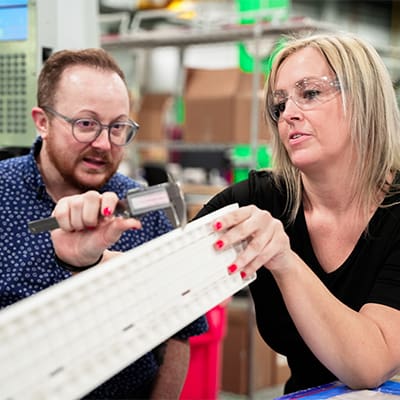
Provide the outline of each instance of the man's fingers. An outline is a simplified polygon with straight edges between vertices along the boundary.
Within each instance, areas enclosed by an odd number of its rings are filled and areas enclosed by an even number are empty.
[[[82,195],[70,196],[62,199],[58,202],[53,214],[56,218],[61,228],[68,231],[78,231],[98,226],[101,216],[107,217],[112,216],[118,202],[118,198],[115,193],[109,192],[102,194],[95,191],[89,191]]]
[[[101,202],[99,206],[100,208],[100,214],[106,217],[113,215],[118,202],[118,198],[116,194],[112,192],[107,192],[101,195]]]

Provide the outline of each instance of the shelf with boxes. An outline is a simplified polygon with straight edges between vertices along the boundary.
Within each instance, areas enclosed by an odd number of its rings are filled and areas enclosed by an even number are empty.
[[[192,167],[221,170],[221,175],[227,175],[222,172],[229,169],[235,175],[235,167],[238,160],[242,169],[246,163],[248,168],[257,166],[259,162],[253,163],[249,130],[251,125],[253,93],[252,82],[253,76],[236,68],[229,68],[215,70],[209,69],[190,68],[185,70],[186,78],[183,93],[185,117],[181,124],[175,124],[174,119],[168,118],[174,99],[172,95],[151,93],[144,94],[138,114],[138,122],[141,127],[135,144],[139,147],[141,158],[149,161],[156,153],[158,158],[164,150],[164,160],[180,163],[184,167]],[[263,120],[263,91],[264,79],[260,76],[257,93],[258,110],[257,127],[257,153],[264,150],[269,142],[269,135]],[[243,147],[248,147],[247,154],[243,157]],[[257,161],[266,159],[269,157],[257,157]],[[266,167],[270,165],[261,163],[260,166]]]
[[[157,47],[167,47],[171,46],[184,47],[193,45],[210,44],[229,42],[253,40],[262,37],[278,36],[283,33],[293,33],[305,31],[320,30],[332,30],[334,27],[330,24],[306,18],[296,18],[279,24],[264,22],[257,25],[223,25],[210,27],[206,30],[187,27],[184,30],[180,29],[176,29],[144,31],[123,32],[116,35],[103,35],[101,39],[101,46],[107,50],[120,49],[151,49]]]
[[[250,159],[246,153],[245,168],[257,166],[257,149],[269,142],[269,135],[263,123],[263,93],[264,77],[258,67],[251,73],[246,73],[237,68],[214,69],[188,68],[183,63],[184,53],[189,47],[205,44],[209,45],[241,41],[252,42],[256,59],[260,59],[260,42],[267,40],[269,45],[283,33],[329,29],[328,25],[304,19],[278,24],[262,23],[251,25],[232,25],[203,30],[187,28],[163,31],[138,31],[102,37],[102,47],[108,50],[128,51],[148,58],[154,48],[173,46],[179,49],[180,58],[178,84],[174,93],[142,93],[137,118],[141,128],[135,145],[146,160],[186,162],[182,159],[190,152],[191,163],[198,162],[208,168],[212,165],[222,165],[224,156],[232,156],[239,146],[246,146],[245,153],[250,148]],[[285,362],[280,361],[279,356],[266,346],[258,334],[255,326],[253,310],[239,299],[233,298],[228,309],[228,325],[223,348],[222,389],[228,392],[252,394],[254,390],[282,383],[288,374]],[[204,203],[213,195],[223,189],[221,185],[208,185],[190,184],[184,181],[183,188],[188,205],[188,219],[193,218]],[[177,116],[176,108],[184,105],[185,118],[171,118],[171,111]],[[239,160],[243,154],[239,151],[235,154]],[[236,173],[242,172],[237,168]]]
[[[316,31],[333,29],[330,25],[304,18],[275,23],[256,18],[254,24],[243,25],[235,23],[208,24],[206,28],[186,22],[183,27],[174,26],[167,29],[142,30],[134,23],[135,29],[126,31],[116,35],[104,35],[101,40],[102,47],[109,51],[130,51],[146,58],[150,57],[151,51],[160,47],[176,47],[179,51],[179,69],[177,87],[173,93],[140,93],[139,106],[137,113],[137,118],[141,128],[136,142],[142,150],[150,147],[165,148],[168,158],[171,149],[194,151],[201,150],[230,150],[234,144],[248,144],[253,151],[261,144],[269,143],[269,135],[263,121],[263,87],[265,78],[255,64],[252,74],[244,72],[239,68],[210,69],[198,68],[188,68],[183,64],[185,50],[194,46],[207,44],[211,46],[217,44],[243,42],[252,46],[255,61],[262,58],[260,53],[262,45],[270,50],[272,46],[281,34],[315,30]],[[176,109],[177,105],[180,110],[184,115],[177,116]],[[171,110],[175,113],[175,120],[170,118]],[[142,58],[141,65],[149,65]],[[257,163],[254,152],[253,167]],[[238,13],[234,19],[238,20]]]
[[[257,330],[252,302],[249,294],[247,290],[243,290],[233,297],[231,302],[227,306],[227,332],[224,341],[222,361],[222,370],[221,391],[228,393],[232,393],[236,395],[246,395],[250,396],[254,393],[269,388],[283,385],[290,375],[287,363],[286,358],[272,350],[263,340]]]

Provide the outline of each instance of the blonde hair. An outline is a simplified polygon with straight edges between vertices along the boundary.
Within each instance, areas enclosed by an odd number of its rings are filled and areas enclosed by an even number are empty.
[[[325,58],[340,84],[344,111],[350,119],[351,144],[356,156],[356,165],[354,165],[352,181],[356,200],[365,213],[379,204],[380,193],[388,191],[387,177],[400,169],[400,115],[394,90],[390,75],[381,58],[373,47],[359,38],[347,33],[328,33],[289,39],[274,57],[270,74],[266,83],[266,107],[274,87],[278,69],[285,59],[305,47],[317,48]],[[272,149],[274,164],[274,175],[278,185],[285,185],[288,192],[288,200],[286,207],[289,223],[293,222],[301,204],[303,195],[300,171],[292,164],[284,146],[280,140],[276,123],[269,114],[266,108],[265,117],[272,135]],[[391,185],[390,192],[399,191],[398,185]]]

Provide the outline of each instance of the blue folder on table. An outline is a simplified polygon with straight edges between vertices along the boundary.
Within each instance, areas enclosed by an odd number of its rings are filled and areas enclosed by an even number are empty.
[[[327,384],[300,391],[285,395],[274,400],[283,400],[306,399],[310,399],[319,400],[332,398],[332,397],[351,392],[358,392],[349,388],[345,385],[339,382],[334,382]],[[400,382],[394,381],[388,381],[375,389],[371,389],[369,390],[393,395],[398,395],[400,398]]]

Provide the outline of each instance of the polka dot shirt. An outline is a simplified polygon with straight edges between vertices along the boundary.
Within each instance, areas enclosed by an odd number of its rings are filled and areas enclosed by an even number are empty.
[[[40,151],[42,142],[40,136],[35,142],[29,154],[0,161],[0,205],[0,308],[3,308],[70,277],[70,273],[60,268],[55,261],[53,248],[49,233],[34,235],[29,232],[27,225],[28,221],[48,217],[56,205],[47,193],[41,176],[34,158]],[[134,393],[153,379],[159,368],[156,355],[151,351],[93,391],[87,398],[110,399],[132,398]],[[162,212],[151,212],[142,218],[142,230],[129,230],[122,235],[119,241],[110,248],[111,250],[126,251],[165,233],[172,229],[169,221]],[[117,172],[99,192],[114,191],[120,198],[124,198],[127,190],[138,186],[137,182]],[[201,317],[178,333],[177,337],[184,339],[203,333],[208,329],[205,317]]]

